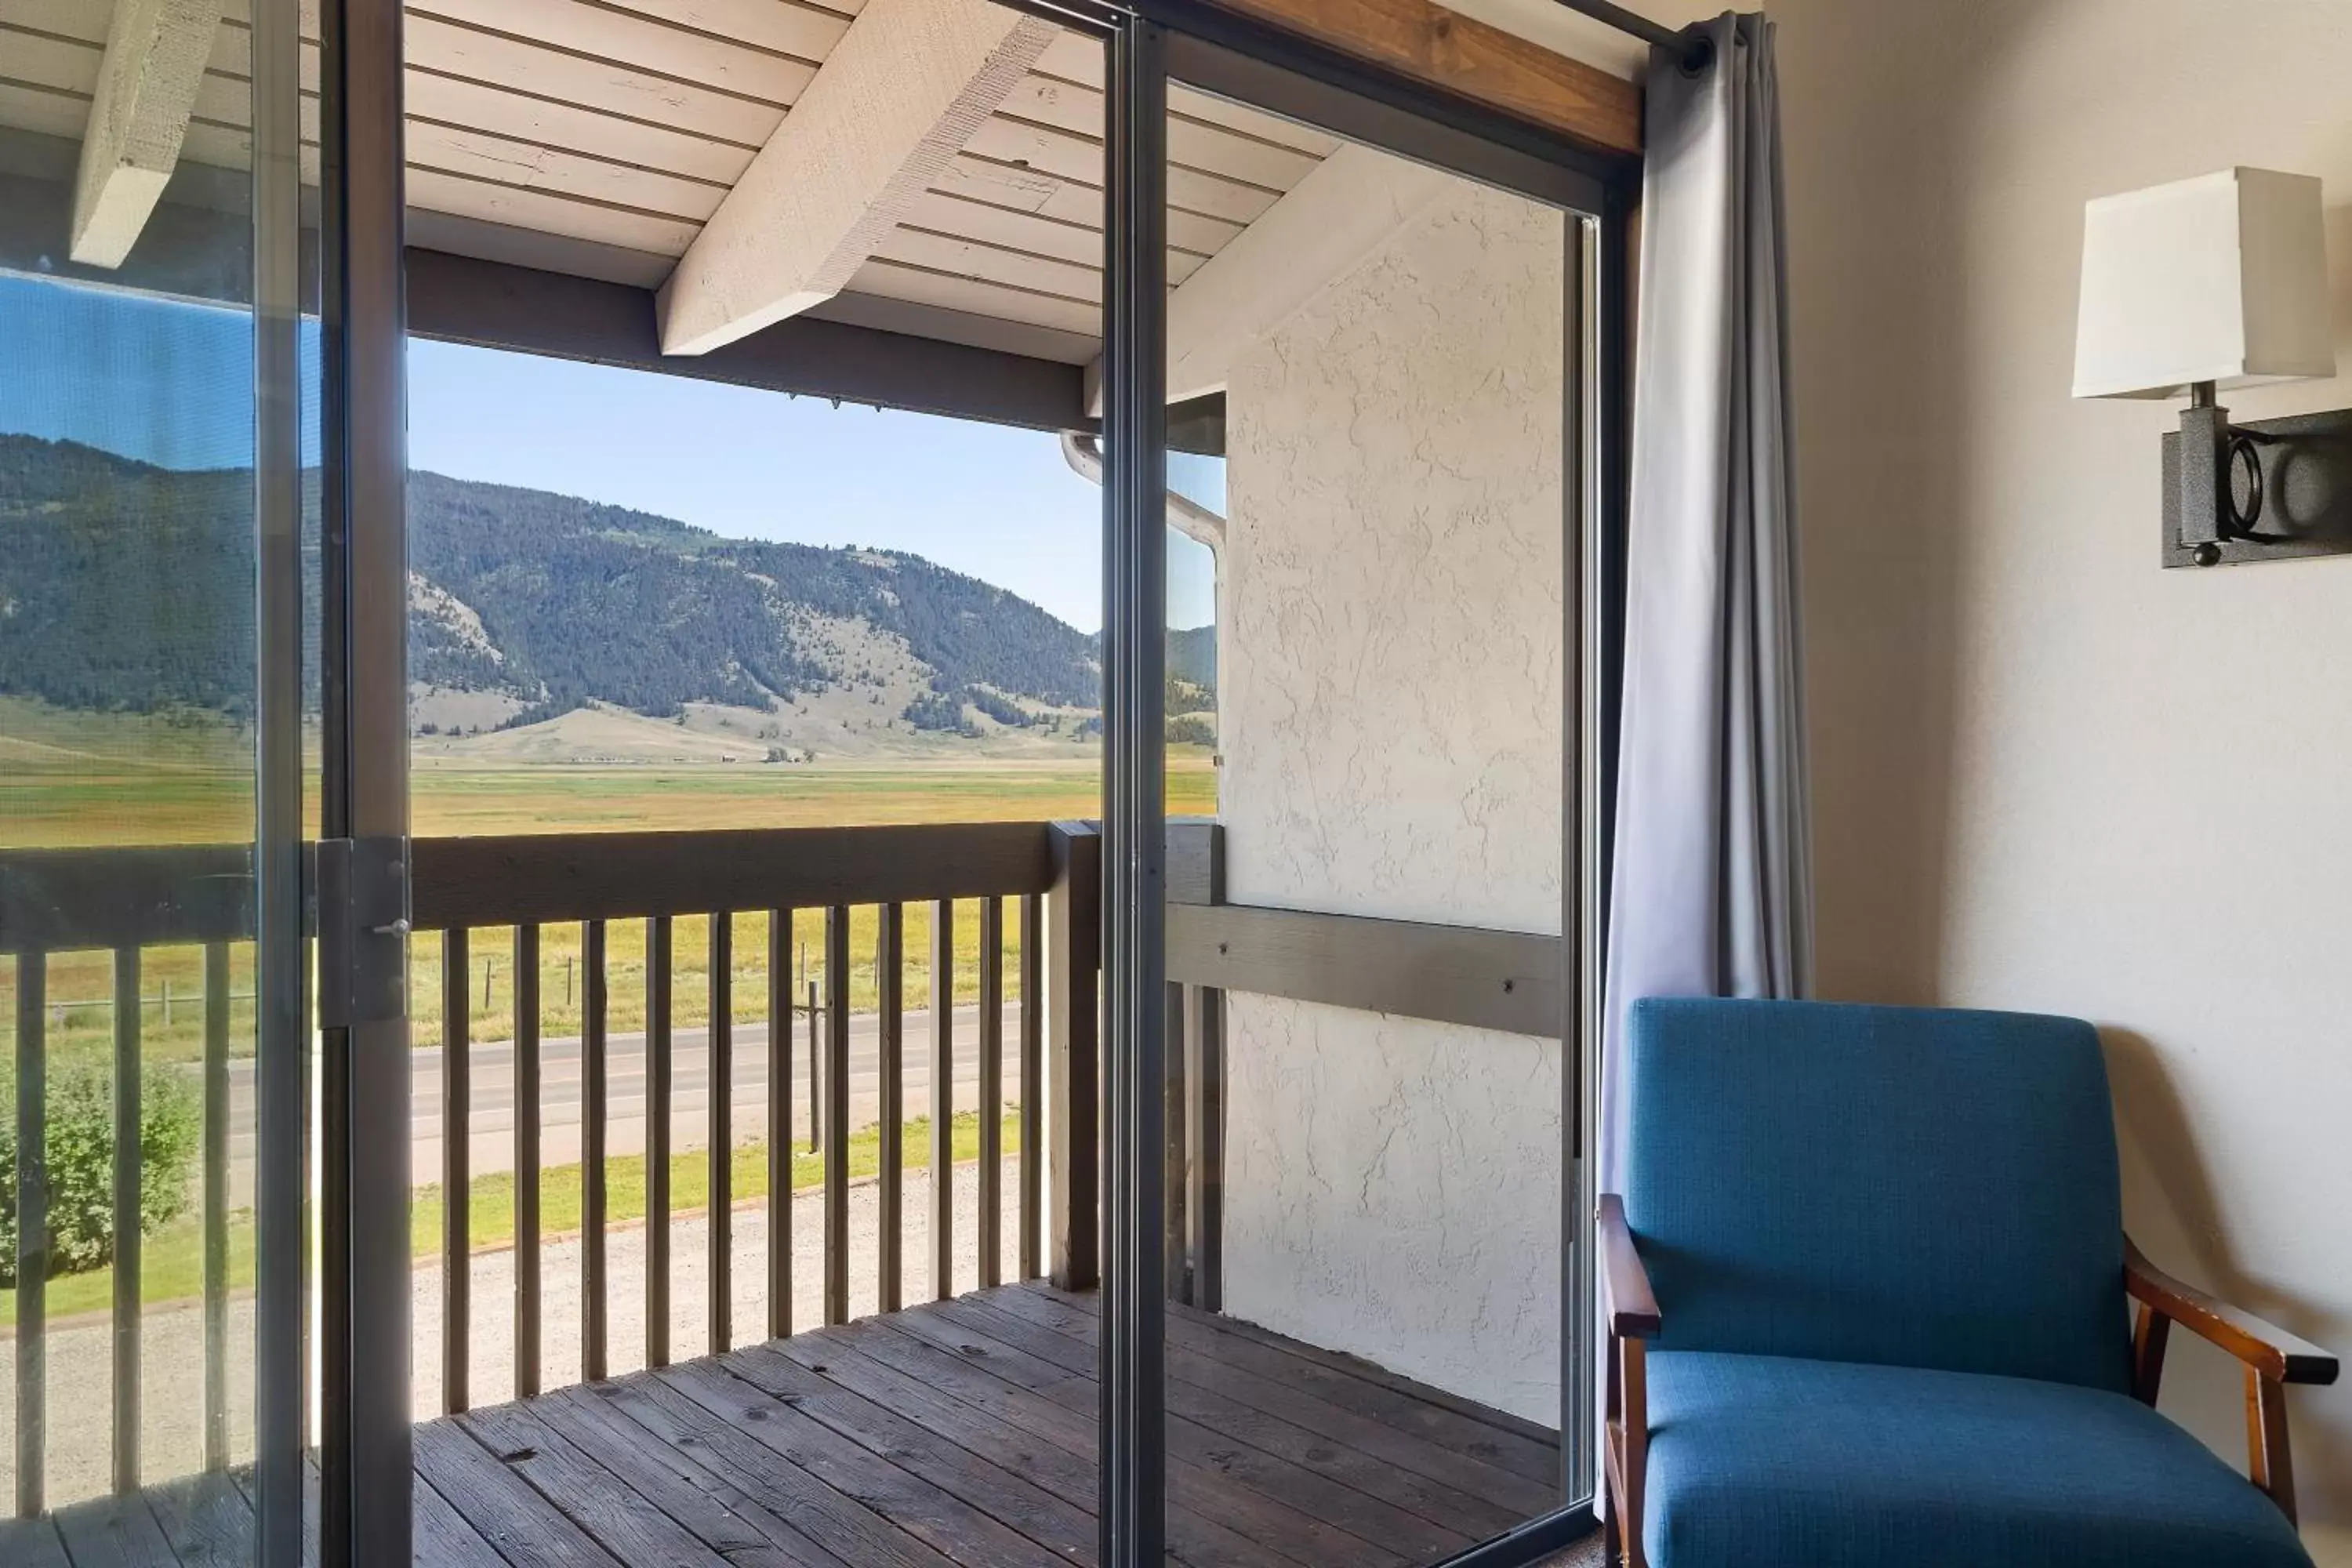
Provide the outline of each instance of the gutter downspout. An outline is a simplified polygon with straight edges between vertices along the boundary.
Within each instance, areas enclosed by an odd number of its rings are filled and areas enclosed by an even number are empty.
[[[1167,491],[1168,521],[1185,535],[1211,550],[1221,560],[1225,533],[1225,519],[1172,490]],[[1066,430],[1060,437],[1062,454],[1072,469],[1099,485],[1103,479],[1104,462],[1097,437],[1089,433]]]

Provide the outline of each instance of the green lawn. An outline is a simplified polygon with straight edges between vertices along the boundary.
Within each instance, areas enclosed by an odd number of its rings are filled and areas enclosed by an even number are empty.
[[[141,1297],[148,1307],[196,1298],[202,1293],[203,1240],[200,1221],[190,1215],[144,1238]],[[469,1226],[476,1251],[512,1245],[515,1234],[515,1177],[505,1172],[475,1179],[469,1185]],[[575,1232],[580,1226],[583,1166],[575,1163],[544,1169],[541,1181],[542,1237]],[[100,1269],[50,1280],[46,1307],[51,1319],[106,1310],[111,1302],[112,1269]],[[612,1224],[643,1220],[646,1213],[645,1158],[635,1154],[606,1161],[607,1215]],[[708,1154],[698,1150],[671,1157],[671,1212],[676,1216],[705,1208],[709,1195]],[[412,1201],[411,1242],[414,1258],[437,1258],[443,1237],[444,1194],[437,1184],[416,1187]],[[765,1197],[768,1191],[765,1143],[737,1145],[730,1159],[733,1195],[739,1203]],[[238,1211],[228,1226],[230,1289],[247,1289],[254,1279],[254,1228],[249,1212]],[[879,1126],[868,1126],[850,1137],[849,1167],[853,1180],[879,1172]],[[917,1119],[904,1125],[904,1169],[927,1171],[931,1152],[929,1119]],[[979,1157],[980,1113],[958,1114],[952,1125],[951,1152],[958,1163]],[[796,1193],[823,1184],[823,1154],[794,1149],[791,1186]],[[1018,1153],[1019,1113],[1008,1110],[1003,1119],[1003,1148],[1008,1155]],[[13,1290],[0,1293],[0,1326],[14,1326],[16,1298]]]
[[[793,768],[419,767],[412,776],[414,830],[419,836],[578,833],[645,828],[719,828],[1092,817],[1100,812],[1100,776],[1093,763],[971,761]],[[0,847],[236,841],[251,834],[250,780],[226,764],[205,734],[133,716],[74,717],[0,699]],[[194,1061],[203,1050],[203,952],[194,947],[153,947],[141,953],[141,1047],[151,1061]],[[47,958],[52,1060],[112,1050],[111,954],[74,951]],[[473,1039],[511,1038],[512,933],[503,928],[473,932],[467,976]],[[543,1033],[559,1037],[579,1032],[578,924],[544,927],[540,967]],[[609,1026],[625,1032],[644,1026],[646,923],[614,921],[608,931]],[[708,1015],[708,921],[698,915],[674,921],[673,1023],[698,1027]],[[767,916],[753,910],[734,917],[733,1015],[742,1022],[758,1021],[765,1008]],[[414,1043],[440,1044],[445,1027],[440,937],[425,932],[411,943],[411,993]],[[1169,810],[1175,815],[1213,814],[1216,775],[1206,752],[1181,746],[1169,752]],[[878,910],[862,905],[851,910],[852,1009],[872,1010]],[[929,1005],[930,906],[905,907],[905,1005]],[[955,909],[954,994],[967,1002],[978,996],[978,900],[960,900]],[[252,948],[231,946],[231,1052],[249,1054],[253,1026]],[[793,993],[823,975],[819,922],[805,914],[792,948]],[[14,1035],[16,963],[0,959],[0,1045]],[[1007,910],[1007,977],[1017,974],[1017,920]]]

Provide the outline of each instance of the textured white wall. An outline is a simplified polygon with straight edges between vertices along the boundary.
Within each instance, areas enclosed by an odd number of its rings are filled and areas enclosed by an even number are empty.
[[[1777,0],[1787,149],[1793,356],[1812,703],[1821,984],[1833,996],[2042,1009],[2091,1017],[2106,1037],[2126,1163],[2126,1219],[2156,1259],[2343,1353],[2352,1353],[2352,560],[2159,571],[2159,440],[2174,405],[2069,400],[2084,200],[2244,163],[2325,178],[2340,366],[2352,373],[2352,14],[2340,0]],[[2352,1384],[2289,1392],[2306,1541],[2323,1564],[2352,1564]],[[2241,1465],[2245,1447],[2233,1364],[2187,1335],[2174,1334],[2163,1405]],[[2244,419],[2352,405],[2352,377],[2229,395]]]
[[[1229,387],[1229,539],[1221,587],[1222,810],[1234,901],[1549,932],[1559,930],[1564,219],[1553,210],[1457,181],[1458,189],[1272,331],[1235,365]],[[1549,1423],[1558,1420],[1559,1067],[1557,1043],[1239,995],[1231,1004],[1225,1253],[1228,1311]]]

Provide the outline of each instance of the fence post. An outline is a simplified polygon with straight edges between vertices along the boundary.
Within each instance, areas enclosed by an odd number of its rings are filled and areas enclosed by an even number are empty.
[[[1101,937],[1101,841],[1098,828],[1086,822],[1056,822],[1049,830],[1055,879],[1047,896],[1048,1093],[1051,1126],[1048,1159],[1050,1273],[1056,1287],[1073,1290],[1095,1289],[1100,1280],[1100,1142],[1099,976]]]

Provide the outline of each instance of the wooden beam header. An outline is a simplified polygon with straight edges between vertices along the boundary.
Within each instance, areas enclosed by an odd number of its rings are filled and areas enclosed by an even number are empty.
[[[1643,144],[1642,95],[1637,84],[1426,0],[1213,0],[1236,15],[1286,31],[1609,153],[1640,153]]]

